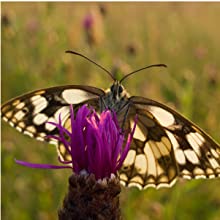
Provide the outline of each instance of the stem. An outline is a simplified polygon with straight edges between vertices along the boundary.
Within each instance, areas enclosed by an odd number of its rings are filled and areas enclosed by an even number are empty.
[[[69,188],[68,193],[65,197],[63,203],[63,207],[58,212],[59,220],[70,220],[74,219],[83,220],[120,220],[121,216],[119,204],[119,194],[121,190],[118,178],[105,179],[101,181],[96,181],[95,176],[92,174],[88,176],[82,175],[77,175],[73,174],[69,179]]]

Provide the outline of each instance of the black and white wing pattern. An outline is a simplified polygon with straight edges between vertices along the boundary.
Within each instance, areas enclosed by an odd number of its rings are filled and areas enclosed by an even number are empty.
[[[100,96],[104,95],[106,93],[100,89],[94,87],[78,85],[65,85],[67,86],[62,86],[43,89],[28,93],[19,97],[13,99],[5,104],[1,107],[1,111],[3,120],[9,123],[13,127],[15,127],[18,131],[28,135],[28,136],[38,139],[36,140],[47,141],[56,144],[54,140],[44,138],[50,134],[58,134],[58,131],[56,127],[46,122],[54,122],[58,122],[59,115],[61,115],[63,124],[68,119],[70,114],[69,110],[69,106],[71,103],[76,111],[82,104],[87,103],[93,106],[94,108],[99,105]]]
[[[157,188],[164,187],[171,187],[176,181],[178,177],[189,179],[196,178],[211,178],[220,177],[220,146],[203,131],[191,122],[175,111],[164,105],[152,100],[141,97],[134,96],[130,98],[130,108],[127,122],[131,124],[126,126],[132,127],[134,115],[138,114],[138,120],[131,148],[120,172],[120,177],[122,185],[129,186],[135,186],[141,189],[149,187],[153,187]]]
[[[203,131],[191,122],[175,111],[164,105],[152,100],[141,97],[134,96],[129,98],[125,96],[116,106],[118,119],[124,130],[129,131],[133,126],[135,115],[138,115],[137,125],[131,147],[125,160],[122,168],[119,173],[120,178],[122,185],[129,186],[135,186],[141,189],[149,187],[153,187],[157,188],[164,187],[171,187],[176,181],[179,176],[187,179],[196,178],[212,178],[220,176],[220,146],[216,143]],[[72,104],[75,112],[82,104],[86,103],[91,106],[97,111],[101,111],[103,100],[109,105],[108,107],[112,106],[108,97],[107,93],[100,89],[88,86],[70,85],[38,90],[16,98],[3,105],[1,109],[3,119],[19,131],[32,137],[42,141],[48,141],[57,145],[58,153],[64,161],[69,160],[70,156],[63,146],[53,140],[44,138],[48,135],[54,135],[58,134],[57,128],[46,122],[58,122],[59,115],[61,115],[63,124],[66,128],[70,127],[70,118],[69,105]],[[128,108],[122,108],[124,102]]]

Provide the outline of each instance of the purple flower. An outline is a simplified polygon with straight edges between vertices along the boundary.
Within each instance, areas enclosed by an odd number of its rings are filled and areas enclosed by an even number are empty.
[[[90,13],[86,15],[83,21],[83,25],[86,30],[87,30],[91,29],[94,23],[94,19],[91,13]]]
[[[60,115],[58,123],[49,122],[57,127],[59,131],[59,136],[48,136],[59,141],[65,146],[65,147],[71,157],[71,161],[63,161],[61,157],[58,158],[63,165],[59,166],[47,164],[35,164],[16,160],[17,163],[26,166],[34,168],[47,168],[51,169],[72,168],[74,173],[79,174],[83,171],[85,171],[90,174],[93,173],[97,179],[108,177],[112,174],[116,174],[121,167],[127,155],[133,136],[136,125],[135,123],[134,127],[128,137],[124,147],[123,145],[125,137],[117,121],[116,113],[109,110],[103,111],[99,117],[94,110],[90,110],[85,104],[78,111],[75,118],[73,108],[71,105],[70,107],[71,131],[68,131],[62,124],[61,117]]]

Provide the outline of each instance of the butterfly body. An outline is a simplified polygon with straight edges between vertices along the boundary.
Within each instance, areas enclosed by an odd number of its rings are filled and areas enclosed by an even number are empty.
[[[20,132],[42,141],[50,141],[44,137],[50,134],[58,134],[57,128],[46,122],[57,122],[60,114],[62,121],[66,128],[70,127],[69,113],[69,104],[73,105],[74,110],[77,111],[79,107],[86,103],[94,108],[98,112],[108,109],[116,112],[120,124],[124,131],[128,131],[133,127],[135,115],[139,118],[132,143],[129,151],[119,175],[122,184],[128,186],[135,186],[139,188],[155,187],[156,188],[172,186],[179,176],[187,179],[196,178],[212,178],[220,176],[220,146],[200,128],[169,107],[153,100],[137,96],[129,96],[119,81],[115,81],[111,87],[106,91],[91,86],[75,85],[62,86],[38,90],[16,98],[4,104],[1,109],[3,119]],[[62,146],[58,144],[58,151],[64,160],[68,160],[68,154]]]
[[[128,94],[120,83],[117,80],[111,87],[105,91],[105,95],[102,97],[101,98],[101,104],[100,102],[101,111],[108,109],[115,111],[116,113],[121,109],[129,104],[129,96]]]

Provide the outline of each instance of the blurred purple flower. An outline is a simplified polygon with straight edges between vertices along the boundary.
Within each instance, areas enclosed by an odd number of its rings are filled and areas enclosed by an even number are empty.
[[[104,38],[103,23],[103,17],[99,9],[98,11],[97,8],[93,8],[93,9],[86,13],[82,21],[82,25],[85,36],[85,39],[90,47],[95,46],[101,44]]]
[[[116,113],[108,110],[101,113],[100,118],[94,110],[91,111],[85,104],[77,111],[75,119],[74,116],[73,106],[70,106],[71,132],[62,126],[61,115],[58,123],[49,122],[57,127],[59,131],[59,136],[48,136],[59,141],[65,146],[65,147],[71,157],[71,161],[63,161],[59,156],[59,161],[65,165],[60,166],[45,164],[34,164],[16,160],[16,163],[33,168],[59,169],[62,168],[72,168],[74,173],[79,174],[83,171],[85,171],[90,174],[94,174],[97,179],[108,177],[110,177],[112,173],[116,174],[121,167],[127,155],[133,136],[136,125],[136,122],[128,137],[124,147],[123,148],[124,139],[124,135],[118,123]]]
[[[36,35],[36,34],[39,30],[40,28],[40,24],[38,20],[36,19],[38,18],[32,17],[34,18],[29,18],[27,21],[26,25],[26,29],[29,34]]]
[[[94,23],[94,19],[91,13],[90,13],[86,15],[83,21],[83,27],[87,30],[91,29]]]

